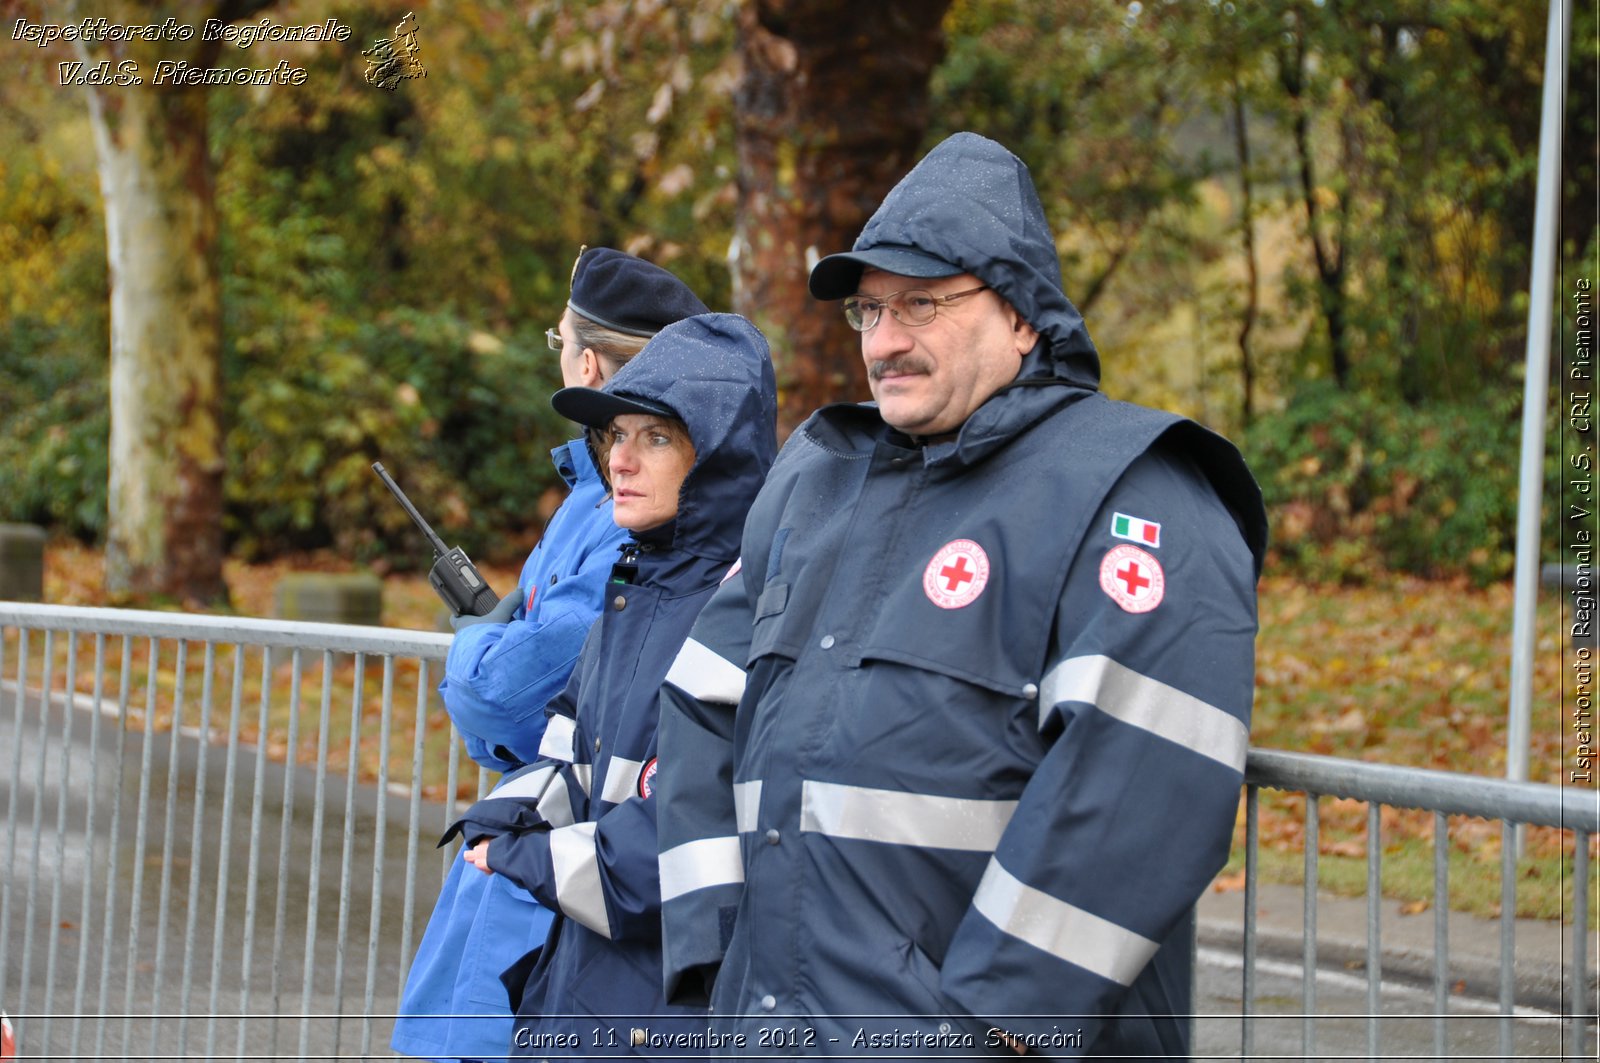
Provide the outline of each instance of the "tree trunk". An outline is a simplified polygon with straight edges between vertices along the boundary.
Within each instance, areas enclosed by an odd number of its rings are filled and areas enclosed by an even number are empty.
[[[1343,236],[1349,208],[1343,196],[1335,200],[1337,238],[1329,248],[1323,244],[1321,214],[1310,131],[1309,105],[1305,95],[1307,53],[1304,39],[1298,35],[1279,51],[1279,81],[1289,99],[1291,110],[1291,131],[1298,168],[1300,193],[1307,220],[1307,230],[1317,274],[1319,300],[1328,336],[1331,374],[1340,389],[1349,387],[1350,364],[1345,333],[1344,245]]]
[[[1236,158],[1239,168],[1242,196],[1242,212],[1241,231],[1246,268],[1246,300],[1237,338],[1240,354],[1241,381],[1242,387],[1241,414],[1243,427],[1249,428],[1253,421],[1255,368],[1252,353],[1251,339],[1259,310],[1259,266],[1254,237],[1254,185],[1249,135],[1243,89],[1236,64],[1231,84],[1231,97]]]
[[[753,0],[741,7],[739,45],[744,71],[737,98],[737,143],[740,177],[738,221],[730,254],[734,309],[756,321],[771,341],[780,389],[780,434],[785,436],[819,404],[868,397],[858,338],[833,304],[812,300],[805,286],[811,265],[821,256],[848,249],[887,191],[915,163],[928,123],[928,81],[945,48],[940,22],[951,0],[893,0],[866,4],[836,0]]]
[[[161,59],[186,60],[198,66],[216,66],[222,43],[202,41],[198,32],[187,42],[106,42],[92,52],[80,42],[75,54],[87,68],[108,61],[110,73],[136,72],[144,83],[88,87],[106,222],[110,283],[110,431],[106,591],[115,598],[156,595],[196,604],[224,599],[222,526],[224,453],[222,414],[220,287],[215,257],[216,217],[207,135],[206,94],[217,89],[154,84],[156,64]],[[207,17],[239,17],[250,4],[219,5],[215,11],[171,4],[171,11],[124,3],[95,11],[114,25],[149,24],[171,15],[181,24],[199,27]]]

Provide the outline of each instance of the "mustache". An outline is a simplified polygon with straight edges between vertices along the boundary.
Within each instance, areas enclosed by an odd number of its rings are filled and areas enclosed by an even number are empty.
[[[878,380],[887,375],[919,374],[930,375],[934,368],[928,360],[916,355],[904,355],[895,358],[874,362],[868,366],[868,375],[870,380]]]

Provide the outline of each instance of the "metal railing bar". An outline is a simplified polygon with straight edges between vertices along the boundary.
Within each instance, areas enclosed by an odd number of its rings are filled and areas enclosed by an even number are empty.
[[[1369,1060],[1376,1063],[1379,1058],[1379,1023],[1381,968],[1381,804],[1369,801],[1367,832],[1368,865],[1367,872],[1368,903],[1367,908],[1367,996],[1368,1018],[1367,1039]]]
[[[1256,786],[1246,786],[1246,827],[1243,956],[1243,976],[1241,1018],[1241,1051],[1243,1059],[1254,1056],[1253,1014],[1256,991],[1256,961],[1257,937],[1256,916],[1258,901],[1259,791]]]
[[[74,1016],[69,1052],[71,1058],[78,1058],[80,1041],[84,1018],[83,1007],[87,984],[87,969],[89,965],[89,944],[92,934],[92,905],[94,860],[85,858],[79,913],[79,948],[72,1009]],[[96,634],[94,646],[94,677],[92,689],[93,710],[90,715],[88,800],[86,805],[84,835],[87,845],[93,845],[96,838],[95,828],[99,804],[96,784],[100,749],[101,715],[104,681],[105,634]]]
[[[301,688],[303,680],[303,659],[301,650],[297,648],[291,653],[291,678],[287,743],[277,882],[287,882],[289,856],[291,851],[291,833],[294,815],[294,782],[298,753]],[[281,980],[283,952],[286,930],[286,891],[280,889],[276,893],[274,943],[271,966],[272,1014],[282,1014],[281,999]],[[269,1023],[271,1055],[277,1056],[280,1023]],[[240,1050],[243,1051],[244,1034],[242,1028]]]
[[[1259,749],[1249,750],[1245,781],[1272,789],[1317,793],[1404,808],[1414,808],[1491,820],[1508,819],[1520,824],[1600,831],[1600,808],[1593,799],[1593,792],[1536,783],[1526,783],[1434,770],[1338,759],[1326,756]]]
[[[245,653],[243,644],[236,644],[234,648],[229,701],[229,716],[224,787],[220,822],[221,830],[218,847],[212,951],[205,1045],[205,1059],[215,1059],[217,1023],[220,1001],[220,991],[223,980],[222,959],[224,950],[233,820],[242,705]],[[251,853],[256,850],[259,841],[253,834],[250,840]],[[242,967],[243,977],[248,978],[248,967]]]
[[[32,847],[25,905],[23,960],[18,1008],[19,1016],[29,1014],[28,1002],[32,987],[30,975],[34,935],[41,852],[44,794],[49,741],[50,697],[41,697],[39,712],[39,735],[37,765],[34,778],[39,782],[35,789],[31,832]],[[45,632],[40,683],[46,692],[53,683],[53,632]]]
[[[133,638],[125,635],[122,639],[121,670],[119,681],[118,706],[117,770],[112,813],[110,847],[107,866],[102,945],[101,980],[97,1005],[97,1014],[104,1016],[108,1007],[113,949],[119,860],[122,837],[121,824],[126,771],[126,747],[131,690]],[[96,1022],[95,1056],[104,1053],[106,1031],[109,1023]]]
[[[1307,792],[1305,812],[1303,942],[1302,1000],[1303,1004],[1303,1054],[1309,1058],[1315,1053],[1315,1012],[1317,957],[1317,943],[1316,938],[1319,841],[1319,820],[1318,793]]]
[[[311,645],[332,653],[361,653],[442,659],[448,651],[452,634],[368,626],[303,622],[286,623],[282,620],[197,614],[0,602],[0,626],[11,625],[50,631],[70,631],[141,636],[156,632],[165,639],[235,643],[293,649]]]
[[[1589,873],[1589,834],[1581,829],[1575,831],[1573,931],[1572,992],[1572,1037],[1576,1058],[1585,1058],[1587,1053],[1587,1025],[1589,1006],[1594,1002],[1590,994],[1588,971],[1588,910],[1587,897]]]
[[[328,750],[331,715],[333,675],[335,660],[332,650],[324,650],[322,657],[322,675],[316,767],[310,867],[307,911],[301,1011],[302,1016],[309,1016],[314,985],[315,955],[321,876],[322,839],[325,807]],[[302,1017],[297,1055],[303,1059],[309,1052],[310,1018]]]
[[[387,801],[380,799],[377,803],[375,813],[373,872],[369,906],[370,916],[363,1003],[360,1054],[363,1058],[369,1055],[372,1041],[375,992],[383,894],[385,846],[387,823]],[[388,766],[395,674],[395,662],[393,656],[384,656],[383,661],[377,789],[380,796],[388,792]]]
[[[359,769],[359,741],[363,711],[366,656],[359,653],[354,658],[354,675],[344,801],[345,810],[340,850],[340,883],[334,978],[334,1048],[338,1049],[341,1039],[345,967],[349,940],[349,924],[354,836],[354,810]]]
[[[236,1059],[242,1063],[245,1054],[247,1021],[243,1016],[248,1014],[253,974],[254,931],[256,925],[264,797],[266,788],[266,755],[268,744],[271,696],[272,652],[270,648],[261,648],[261,693],[258,712],[254,783],[251,800],[249,861],[246,876],[246,889],[241,966],[240,1021],[237,1035]],[[276,892],[280,895],[284,892],[280,887]]]
[[[167,783],[162,856],[159,879],[158,910],[154,971],[151,981],[153,995],[151,1007],[152,1016],[160,1014],[168,933],[167,924],[170,905],[171,876],[176,838],[176,817],[178,798],[180,736],[187,678],[187,642],[180,640],[177,644],[171,726],[167,767]],[[153,1019],[151,1033],[152,1044],[158,1031],[158,1022]],[[147,720],[147,729],[153,733],[155,718],[153,713]]]
[[[198,732],[187,901],[185,905],[185,931],[179,1014],[177,1025],[177,1050],[180,1057],[187,1054],[188,1019],[193,981],[196,931],[199,916],[201,871],[206,850],[204,838],[211,722],[215,684],[216,643],[206,641],[204,648],[201,703]],[[174,759],[170,769],[176,777],[177,763]]]
[[[18,632],[19,647],[18,658],[18,675],[15,691],[11,769],[8,776],[8,818],[5,866],[9,868],[17,867],[16,850],[18,817],[16,812],[21,773],[25,707],[26,643],[29,629],[21,627]],[[0,879],[0,942],[10,941],[12,897],[12,876],[8,874]],[[9,999],[6,994],[9,964],[0,964],[0,1000]],[[5,629],[0,627],[0,676],[4,675],[5,653]]]
[[[1502,879],[1500,925],[1501,952],[1500,967],[1500,1055],[1509,1060],[1512,1056],[1514,1037],[1512,1018],[1514,1004],[1514,974],[1515,952],[1514,938],[1515,904],[1515,873],[1517,842],[1517,825],[1510,818],[1502,820]]]
[[[55,986],[61,922],[62,891],[65,883],[68,797],[71,783],[73,711],[63,711],[62,742],[57,793],[55,832],[55,861],[52,879],[43,1009],[46,1017],[41,1029],[40,1044],[48,1046],[53,1023]],[[69,697],[76,689],[78,666],[77,651],[78,637],[76,632],[70,632],[67,639],[64,685]],[[38,779],[40,796],[44,791],[45,778]],[[44,692],[48,701],[49,686]]]
[[[1435,1008],[1434,1031],[1434,1053],[1440,1059],[1446,1058],[1446,1017],[1448,1009],[1448,851],[1449,844],[1448,818],[1441,812],[1434,814],[1434,1000]]]
[[[148,639],[148,650],[144,726],[141,747],[141,763],[135,845],[132,856],[133,876],[129,924],[129,940],[125,973],[125,998],[124,1013],[131,1016],[136,983],[135,979],[141,924],[139,914],[142,910],[145,860],[148,831],[151,773],[151,766],[156,738],[154,727],[157,703],[157,671],[159,644],[155,636]],[[132,1030],[131,1017],[123,1026],[123,1042],[127,1043]]]

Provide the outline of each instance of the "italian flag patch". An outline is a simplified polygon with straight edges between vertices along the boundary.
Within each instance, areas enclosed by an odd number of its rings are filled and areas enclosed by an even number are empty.
[[[1160,524],[1120,513],[1115,513],[1111,525],[1111,533],[1113,537],[1132,541],[1153,547],[1160,546]]]

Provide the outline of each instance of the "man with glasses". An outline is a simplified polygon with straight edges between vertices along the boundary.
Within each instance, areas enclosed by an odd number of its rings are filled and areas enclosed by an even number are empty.
[[[536,760],[546,723],[545,707],[566,685],[589,630],[601,610],[606,581],[629,535],[614,523],[612,503],[584,438],[559,446],[550,457],[571,491],[553,516],[521,572],[519,583],[488,616],[459,616],[439,692],[472,760],[494,772],[507,773]],[[406,981],[391,1046],[399,1053],[427,1058],[476,1060],[503,1056],[510,1039],[516,1007],[499,978],[504,970],[543,942],[553,916],[530,895],[501,876],[486,877],[454,860]],[[588,248],[575,261],[569,301],[556,328],[546,330],[547,344],[559,357],[563,386],[599,388],[667,325],[709,310],[680,280],[662,268],[611,248]]]
[[[849,252],[823,257],[809,275],[814,297],[839,300],[860,340],[875,403],[823,408],[791,437],[747,519],[740,565],[702,614],[663,691],[658,780],[665,971],[669,1000],[708,996],[717,1035],[803,1054],[872,1057],[1007,1054],[1165,1058],[1187,1054],[1191,909],[1228,854],[1249,737],[1258,574],[1267,535],[1260,493],[1232,444],[1188,420],[1102,397],[1097,352],[1061,284],[1056,245],[1026,167],[999,144],[966,132],[943,142],[891,191]]]

